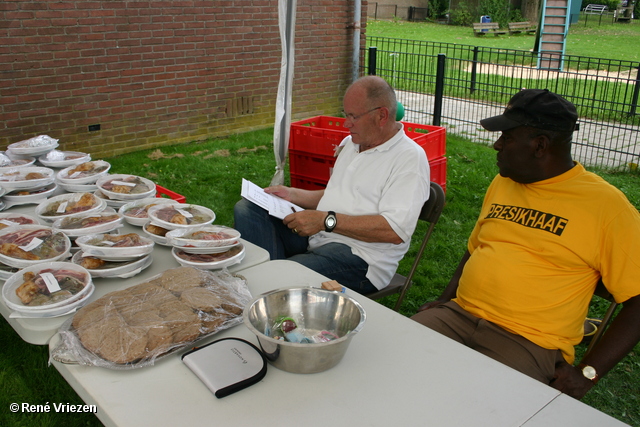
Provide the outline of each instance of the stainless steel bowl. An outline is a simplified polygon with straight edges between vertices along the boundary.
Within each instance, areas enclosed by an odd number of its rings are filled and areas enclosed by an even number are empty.
[[[244,309],[244,323],[257,337],[264,354],[272,365],[287,372],[298,373],[315,373],[327,370],[338,364],[343,357],[354,335],[362,329],[366,318],[365,311],[358,302],[342,293],[309,287],[273,290],[256,298]],[[340,337],[332,341],[315,343],[299,343],[284,341],[265,335],[275,320],[281,316],[290,317],[297,320],[307,331],[331,331]]]

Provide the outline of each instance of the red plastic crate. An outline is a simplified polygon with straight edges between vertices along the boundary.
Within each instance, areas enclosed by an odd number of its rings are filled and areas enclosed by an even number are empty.
[[[327,182],[330,177],[332,169],[335,163],[336,158],[327,156],[317,155],[311,155],[311,154],[294,150],[289,150],[289,163],[291,175],[310,177],[321,182]]]
[[[186,197],[177,193],[176,193],[156,184],[156,197],[158,197],[163,198],[161,197],[169,198],[175,200],[180,203],[186,203]]]
[[[291,180],[291,187],[312,190],[324,189],[329,179],[329,169],[326,164],[314,162],[315,159],[310,156],[299,156],[309,158],[297,163],[302,164],[307,162],[311,162],[326,166],[322,173],[312,176],[308,173],[309,169],[300,168],[295,173],[292,168],[290,174]],[[442,156],[429,162],[430,166],[430,180],[439,184],[446,193],[447,158]]]
[[[328,157],[333,157],[335,149],[345,137],[349,135],[349,131],[344,126],[345,119],[331,116],[317,116],[291,124],[289,149],[299,152]],[[417,124],[408,122],[402,122],[404,127],[405,133],[425,150],[428,159],[435,159],[445,155],[446,149],[446,129],[442,127]]]
[[[430,166],[430,180],[440,185],[446,193],[446,182],[447,162],[447,158],[443,156],[429,162]]]
[[[327,184],[328,180],[323,181],[294,174],[291,174],[291,187],[304,189],[311,190],[320,190],[325,189]]]

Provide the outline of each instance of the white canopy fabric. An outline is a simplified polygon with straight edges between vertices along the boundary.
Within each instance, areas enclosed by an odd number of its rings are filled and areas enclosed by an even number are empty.
[[[281,72],[277,95],[275,116],[274,135],[274,151],[276,162],[276,171],[271,181],[271,185],[280,185],[284,184],[285,165],[288,153],[288,147],[290,134],[291,112],[291,98],[294,64],[294,56],[295,48],[294,43],[297,0],[278,0],[279,27],[282,47]]]

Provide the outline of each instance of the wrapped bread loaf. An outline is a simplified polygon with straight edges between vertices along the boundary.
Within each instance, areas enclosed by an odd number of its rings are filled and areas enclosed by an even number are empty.
[[[172,353],[195,341],[242,322],[241,316],[245,305],[252,299],[244,278],[231,275],[226,269],[217,272],[200,270],[192,267],[181,267],[168,270],[144,282],[126,289],[112,292],[83,307],[67,322],[61,327],[60,333],[62,340],[61,346],[79,363],[116,369],[128,369],[152,365],[158,357]]]

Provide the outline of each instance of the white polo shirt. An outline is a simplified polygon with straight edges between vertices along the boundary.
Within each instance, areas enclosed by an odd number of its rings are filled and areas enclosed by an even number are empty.
[[[430,180],[430,170],[428,160],[424,150],[401,130],[385,143],[363,152],[359,152],[359,146],[353,143],[350,135],[342,141],[343,148],[336,161],[331,178],[319,203],[317,209],[355,216],[362,215],[382,215],[404,242],[400,244],[363,242],[337,233],[320,232],[309,239],[309,248],[313,249],[332,242],[342,243],[351,247],[353,253],[368,263],[369,267],[366,276],[378,290],[386,287],[396,271],[399,262],[407,251],[422,207],[429,196]]]

